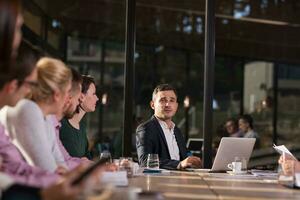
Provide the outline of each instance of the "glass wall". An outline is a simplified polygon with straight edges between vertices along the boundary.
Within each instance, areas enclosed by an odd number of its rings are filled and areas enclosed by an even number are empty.
[[[300,1],[270,0],[259,1],[241,0],[216,1],[216,56],[214,90],[214,125],[213,136],[216,146],[220,137],[224,135],[224,122],[231,117],[238,118],[240,114],[250,114],[254,120],[254,129],[260,134],[261,148],[270,147],[275,138],[281,144],[297,144],[299,132],[299,101],[300,29]],[[24,40],[45,53],[62,59],[82,73],[91,75],[96,79],[99,101],[96,112],[87,114],[89,139],[95,151],[108,149],[117,157],[121,154],[123,114],[124,65],[125,57],[124,49],[125,29],[125,0],[106,1],[80,0],[74,1],[24,0],[25,6],[24,14],[25,22]],[[174,120],[185,135],[188,130],[189,137],[202,138],[203,93],[205,13],[205,0],[173,1],[151,0],[136,0],[136,36],[134,102],[134,114],[132,122],[135,127],[152,115],[149,103],[153,89],[158,83],[171,83],[179,90],[179,109]],[[135,152],[135,136],[132,132],[132,151]],[[187,96],[189,100],[189,107],[185,109],[183,103]],[[273,134],[276,126],[277,134]]]
[[[297,10],[300,8],[299,2],[293,1],[277,1],[269,0],[263,1],[234,0],[230,1],[217,1],[216,26],[216,46],[217,64],[218,58],[222,57],[230,61],[221,63],[220,66],[216,65],[215,96],[217,97],[221,93],[220,88],[224,86],[224,80],[227,84],[226,90],[227,95],[236,94],[237,100],[234,104],[236,108],[240,107],[239,112],[227,112],[227,115],[223,115],[223,122],[229,117],[237,117],[239,113],[250,114],[254,120],[254,128],[260,136],[261,148],[270,148],[273,142],[288,144],[297,144],[298,140],[292,140],[298,135],[298,120],[299,116],[296,111],[300,104],[297,100],[299,89],[296,85],[299,78],[298,73],[300,42],[299,37],[299,27],[300,23]],[[229,62],[239,63],[237,68],[232,71],[228,68]],[[237,74],[238,79],[237,84],[235,89],[227,83],[232,83]],[[214,115],[216,124],[222,123],[218,115]],[[226,99],[221,99],[220,104],[226,104]],[[224,72],[218,71],[221,67],[225,68]]]
[[[32,48],[38,48],[42,54],[57,57],[63,60],[70,66],[78,70],[81,74],[90,75],[94,78],[97,85],[97,95],[99,99],[95,112],[86,114],[84,119],[87,123],[88,137],[90,145],[90,149],[94,152],[94,156],[98,155],[99,151],[108,150],[117,156],[121,155],[122,140],[123,106],[124,70],[125,57],[124,50],[125,20],[125,2],[123,1],[79,1],[68,1],[28,0],[24,0],[24,41],[30,44]]]
[[[278,64],[278,121],[277,125],[278,133],[278,142],[281,144],[287,144],[299,146],[300,142],[299,139],[300,131],[300,111],[299,113],[300,105],[300,87],[299,89],[300,83],[300,65],[284,64]]]
[[[202,138],[203,88],[203,69],[204,62],[203,58],[204,40],[204,25],[205,1],[161,1],[157,0],[153,1],[137,0],[137,46],[136,51],[137,53],[135,75],[135,85],[136,117],[140,120],[144,121],[150,118],[153,113],[149,104],[153,90],[156,85],[163,83],[171,83],[178,91],[178,99],[179,105],[177,113],[174,118],[174,121],[181,130],[185,137],[188,131],[189,137],[198,138]],[[189,103],[188,108],[184,106],[184,99],[189,99]],[[189,123],[186,123],[187,119]]]

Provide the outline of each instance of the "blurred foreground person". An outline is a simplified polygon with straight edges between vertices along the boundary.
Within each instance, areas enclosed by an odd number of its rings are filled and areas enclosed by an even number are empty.
[[[39,189],[27,186],[15,184],[16,181],[27,183],[36,183],[37,186],[44,186],[48,183],[53,182],[57,177],[53,174],[40,169],[29,166],[23,159],[15,146],[9,140],[2,124],[0,122],[0,156],[4,164],[0,166],[1,171],[6,169],[9,173],[7,174],[0,171],[0,192],[2,192],[1,199],[7,200],[16,199],[37,199],[52,200],[75,199],[84,187],[82,187],[88,180],[81,182],[83,183],[76,186],[70,186],[71,181],[80,174],[84,168],[79,168],[73,171],[58,183],[51,186],[46,189]],[[22,24],[22,19],[20,2],[17,0],[0,0],[0,85],[0,109],[5,105],[13,106],[22,98],[30,92],[30,87],[36,79],[34,73],[34,68],[29,68],[25,66],[16,65],[15,60],[17,53],[19,44],[21,40],[21,33],[20,29]],[[94,176],[99,176],[100,169],[94,172]],[[48,179],[52,176],[52,181]]]
[[[27,63],[16,63],[16,57],[21,39],[21,28],[23,20],[21,12],[21,6],[19,0],[0,0],[0,58],[0,111],[4,105],[15,106],[16,103],[30,93],[32,84],[36,82],[35,66]],[[36,186],[44,187],[52,183],[58,179],[58,175],[29,165],[24,159],[24,158],[18,150],[15,145],[12,144],[7,132],[1,122],[0,125],[0,156],[2,159],[1,171],[6,173],[15,182]]]
[[[31,99],[23,99],[18,102],[16,106],[7,108],[6,113],[7,120],[5,125],[13,142],[18,148],[28,163],[51,172],[64,173],[68,168],[56,140],[54,126],[47,124],[46,117],[51,114],[55,114],[62,115],[64,104],[69,97],[71,86],[71,79],[72,75],[70,69],[61,61],[56,59],[44,57],[39,60],[36,65],[37,80],[31,90],[32,90]]]

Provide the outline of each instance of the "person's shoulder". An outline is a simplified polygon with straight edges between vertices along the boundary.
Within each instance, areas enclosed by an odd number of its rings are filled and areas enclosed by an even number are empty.
[[[36,119],[37,120],[43,119],[43,114],[41,110],[38,105],[34,102],[30,100],[26,99],[23,99],[19,101],[15,107],[12,107],[8,109],[7,113],[7,117],[9,120],[28,121],[26,122],[31,121],[35,123],[37,123]]]
[[[23,99],[19,101],[16,106],[11,109],[12,110],[16,112],[31,112],[29,111],[33,112],[40,111],[40,109],[38,105],[33,101],[28,99]]]
[[[48,115],[46,117],[46,121],[48,124],[52,124],[55,128],[59,123],[59,121],[58,121],[56,116],[52,114]]]
[[[149,127],[153,126],[154,122],[155,124],[155,119],[156,118],[152,117],[150,118],[146,121],[145,121],[138,126],[137,129],[137,130]]]
[[[60,122],[63,124],[67,123],[69,121],[65,118],[62,118]]]
[[[18,107],[22,107],[29,106],[34,107],[38,106],[35,102],[29,99],[21,99],[17,104],[16,106]]]
[[[255,131],[253,129],[253,134],[255,138],[259,138],[259,134]]]
[[[5,124],[6,124],[7,120],[7,112],[9,108],[8,106],[4,106],[1,110],[0,108],[0,123]]]
[[[69,119],[64,118],[62,120],[61,118],[60,124],[61,122],[61,126],[59,130],[59,135],[61,139],[64,138],[72,138],[70,137],[69,136],[69,135],[73,135],[74,130],[70,124],[68,120]]]
[[[72,127],[72,126],[67,118],[63,118],[60,122],[61,122],[61,129],[66,131],[67,130],[71,129]]]
[[[180,132],[181,134],[181,130],[176,124],[174,127],[174,131]]]

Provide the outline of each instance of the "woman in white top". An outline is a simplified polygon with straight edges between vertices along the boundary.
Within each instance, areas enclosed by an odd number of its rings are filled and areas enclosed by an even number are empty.
[[[67,167],[61,152],[56,141],[54,127],[49,125],[46,120],[46,116],[51,114],[58,115],[62,115],[64,103],[69,97],[69,93],[71,88],[71,81],[72,77],[71,70],[62,62],[56,59],[48,58],[45,57],[40,59],[37,64],[37,84],[32,89],[32,95],[31,99],[22,99],[15,107],[7,109],[6,118],[6,128],[8,129],[13,142],[17,146],[28,163],[50,171],[54,171],[63,173]]]

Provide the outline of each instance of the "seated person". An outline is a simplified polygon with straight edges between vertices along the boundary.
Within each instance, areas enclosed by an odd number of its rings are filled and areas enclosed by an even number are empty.
[[[31,164],[53,172],[57,170],[60,173],[64,173],[68,167],[60,150],[56,140],[54,127],[46,122],[46,117],[51,114],[57,114],[62,115],[64,104],[69,97],[71,86],[71,82],[72,74],[70,69],[61,61],[56,59],[44,57],[39,60],[36,65],[37,77],[37,85],[33,86],[31,99],[23,99],[18,102],[16,106],[7,108],[6,119],[5,125],[10,134],[9,135],[13,142],[19,149],[26,161]]]
[[[18,101],[26,96],[31,91],[31,87],[36,80],[34,69],[34,65],[30,65],[31,61],[26,62],[21,65],[15,64],[16,56],[19,55],[18,48],[21,41],[21,27],[23,23],[23,19],[21,10],[21,2],[17,0],[0,0],[0,11],[1,15],[0,32],[0,93],[0,110],[5,106],[15,106]],[[12,143],[2,123],[0,121],[0,156],[2,159],[2,164],[0,167],[1,172],[0,175],[0,189],[2,192],[6,185],[9,186],[12,182],[34,186],[44,187],[56,181],[59,177],[53,173],[47,171],[36,167],[30,166],[24,159],[16,147]],[[27,59],[31,60],[30,56],[26,56]],[[4,193],[0,199],[4,199]]]
[[[253,119],[250,115],[246,114],[244,115],[242,115],[239,119],[239,128],[242,133],[244,138],[256,138],[255,148],[258,148],[260,145],[259,137],[258,133],[254,131],[253,126]]]
[[[59,176],[49,171],[41,169],[42,168],[32,166],[27,163],[22,155],[15,145],[12,143],[10,138],[8,137],[9,133],[5,129],[2,123],[0,121],[0,157],[2,158],[2,162],[1,171],[8,175],[14,182],[27,185],[43,187],[48,186],[57,180],[58,180]],[[10,70],[10,74],[6,75],[1,70],[0,77],[1,81],[0,82],[0,112],[2,107],[7,105],[11,106],[15,106],[16,103],[30,92],[30,83],[36,82],[36,78],[34,69],[26,66],[21,66]]]
[[[243,135],[242,131],[239,130],[238,124],[237,120],[233,118],[229,118],[226,122],[225,124],[225,128],[227,133],[229,137],[243,137]]]
[[[61,120],[62,125],[60,131],[60,139],[65,148],[72,157],[76,157],[80,158],[85,157],[92,158],[88,149],[88,142],[86,130],[86,125],[83,118],[87,112],[94,112],[95,110],[97,101],[99,100],[96,94],[96,89],[95,82],[93,78],[89,76],[82,76],[82,84],[81,91],[82,95],[80,101],[81,101],[78,107],[76,112],[73,117],[69,119],[65,118]]]
[[[92,162],[85,157],[82,158],[74,157],[73,157],[67,152],[59,138],[61,125],[60,121],[64,116],[67,120],[68,119],[72,118],[76,111],[76,109],[79,104],[79,100],[81,93],[82,76],[75,70],[71,68],[72,74],[72,85],[69,99],[65,102],[63,113],[62,112],[63,116],[58,114],[59,115],[51,115],[47,117],[47,122],[55,128],[56,140],[57,143],[67,165],[70,169],[72,169],[82,162]]]
[[[78,199],[78,196],[85,190],[92,185],[97,185],[99,182],[99,178],[100,174],[106,166],[104,167],[100,167],[97,169],[89,176],[78,185],[72,185],[72,181],[82,173],[86,169],[88,165],[81,165],[67,174],[65,177],[61,178],[61,180],[50,185],[45,188],[35,187],[30,186],[21,184],[14,183],[14,181],[8,176],[4,174],[0,173],[1,189],[2,194],[1,195],[1,200],[16,200],[20,199],[25,200],[66,200],[64,199],[73,200]]]
[[[139,126],[136,131],[136,145],[139,162],[141,166],[146,166],[148,154],[159,154],[160,166],[161,168],[174,169],[183,169],[187,167],[201,167],[201,162],[200,158],[193,156],[188,156],[187,153],[186,145],[180,130],[176,126],[172,120],[172,118],[176,113],[178,107],[176,90],[170,85],[166,84],[162,84],[157,86],[154,90],[150,104],[151,107],[154,111],[154,115],[150,119]]]

